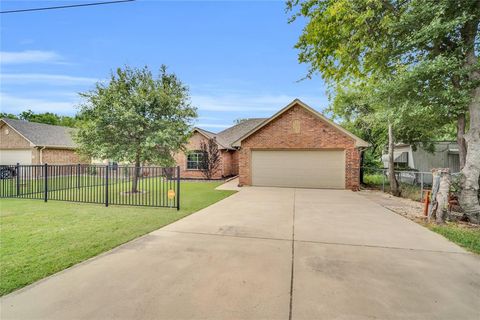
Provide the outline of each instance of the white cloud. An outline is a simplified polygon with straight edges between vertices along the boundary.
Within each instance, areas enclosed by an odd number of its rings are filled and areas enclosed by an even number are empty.
[[[202,116],[201,116],[197,118],[198,120],[211,121],[219,121],[224,120],[224,118],[218,117]]]
[[[222,124],[204,123],[199,123],[195,126],[202,128],[217,128],[222,129],[227,128],[233,126],[231,125]]]
[[[0,95],[0,110],[3,112],[16,114],[29,109],[35,112],[52,112],[61,114],[72,115],[76,113],[75,105],[80,101],[73,99],[69,100],[57,101],[51,101],[46,99],[30,98],[19,97],[7,94],[2,92]]]
[[[0,74],[0,80],[3,85],[14,84],[26,84],[37,83],[51,85],[91,85],[100,80],[98,79],[86,77],[79,77],[66,75],[52,74],[25,73],[20,73],[18,74]]]
[[[291,102],[297,97],[283,94],[279,95],[267,94],[269,95],[259,95],[233,94],[229,94],[225,95],[192,95],[192,99],[193,105],[197,107],[201,111],[232,112],[252,112],[252,117],[254,112],[276,112]],[[299,98],[306,103],[319,110],[324,109],[327,105],[327,99],[321,96],[322,97],[298,97]]]
[[[53,51],[31,50],[27,50],[18,52],[8,51],[0,51],[0,64],[14,64],[37,63],[59,63],[64,62],[63,57],[57,53]]]

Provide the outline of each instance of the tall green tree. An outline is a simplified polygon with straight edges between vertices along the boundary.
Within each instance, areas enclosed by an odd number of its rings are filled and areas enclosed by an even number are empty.
[[[390,97],[391,107],[395,109],[395,115],[405,112],[415,112],[415,120],[430,115],[437,121],[429,126],[435,129],[455,121],[457,125],[457,134],[463,167],[462,172],[463,180],[461,202],[463,208],[472,221],[479,221],[480,207],[478,200],[478,183],[480,171],[480,68],[478,56],[479,42],[480,1],[474,0],[289,0],[286,8],[293,13],[292,22],[298,17],[306,18],[306,24],[296,46],[299,51],[299,61],[310,65],[308,77],[318,72],[329,82],[337,87],[354,82],[367,82],[376,86],[371,92],[380,100]],[[467,122],[470,126],[465,134]]]
[[[189,138],[193,119],[197,116],[196,109],[190,103],[188,88],[172,73],[168,73],[165,66],[161,67],[159,75],[155,77],[147,67],[140,69],[128,67],[116,69],[110,76],[108,83],[97,83],[95,89],[81,94],[84,102],[80,106],[79,116],[81,120],[76,138],[82,152],[89,156],[104,159],[111,159],[133,163],[135,167],[131,192],[138,192],[137,185],[140,165],[144,163],[165,166],[170,166],[174,165],[173,154],[182,148]]]
[[[4,113],[0,113],[0,118],[6,118],[26,120],[26,121],[33,122],[55,125],[71,127],[75,127],[77,121],[77,117],[64,116],[49,112],[41,113],[36,113],[31,110],[21,111],[18,115],[14,114]]]

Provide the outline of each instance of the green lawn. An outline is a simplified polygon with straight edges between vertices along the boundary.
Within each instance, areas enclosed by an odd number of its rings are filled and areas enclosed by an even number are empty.
[[[119,245],[177,220],[231,195],[235,191],[219,191],[214,189],[220,183],[200,182],[181,182],[181,210],[162,208],[118,206],[105,207],[99,204],[89,204],[52,201],[45,203],[40,200],[12,199],[0,199],[0,296],[43,278]]]
[[[453,223],[448,223],[444,225],[429,225],[428,227],[433,231],[438,233],[442,235],[451,241],[461,246],[470,251],[480,254],[480,228],[468,228],[457,225]]]

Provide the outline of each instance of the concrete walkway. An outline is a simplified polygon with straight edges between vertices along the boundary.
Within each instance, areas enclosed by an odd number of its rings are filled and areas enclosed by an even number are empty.
[[[207,319],[480,319],[480,258],[467,252],[436,234],[351,191],[263,188],[250,187],[195,214],[104,254],[7,296],[1,299],[1,319]]]
[[[238,177],[234,177],[234,178],[228,180],[224,183],[217,187],[216,190],[227,190],[240,191],[241,189],[242,188],[238,187],[239,182],[239,178]]]

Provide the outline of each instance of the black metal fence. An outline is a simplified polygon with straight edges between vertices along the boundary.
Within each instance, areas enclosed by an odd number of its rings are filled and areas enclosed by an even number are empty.
[[[0,166],[0,198],[19,198],[78,202],[120,205],[163,207],[180,208],[180,180],[179,167],[166,167],[144,166],[140,167],[111,165],[87,165],[83,164],[65,165],[17,165],[8,166],[4,165]]]

